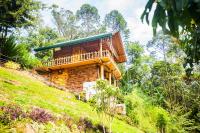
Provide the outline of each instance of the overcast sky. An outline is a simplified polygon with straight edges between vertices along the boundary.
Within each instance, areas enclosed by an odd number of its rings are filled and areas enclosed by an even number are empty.
[[[138,41],[143,45],[145,45],[149,39],[150,41],[152,37],[152,28],[145,23],[143,24],[140,19],[140,17],[144,9],[147,0],[41,0],[43,3],[49,5],[47,6],[52,6],[50,5],[55,4],[62,8],[73,11],[74,13],[79,9],[81,5],[86,3],[96,7],[102,19],[104,18],[105,14],[109,13],[112,10],[118,10],[124,17],[128,24],[128,28],[129,28],[131,33],[130,36],[130,40],[133,41]],[[51,26],[52,24],[52,19],[50,13],[44,12],[43,11],[42,15],[45,25]]]

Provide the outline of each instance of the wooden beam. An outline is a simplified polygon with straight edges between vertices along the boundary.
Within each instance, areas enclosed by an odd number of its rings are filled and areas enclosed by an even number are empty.
[[[103,79],[104,79],[104,65],[102,63],[100,66],[100,78]]]
[[[118,55],[114,47],[113,46],[112,37],[108,40],[110,40],[110,45],[109,43],[110,47],[109,45],[111,52],[112,50],[112,55],[114,55],[117,59],[118,57]]]
[[[112,75],[110,71],[109,73],[109,83],[111,86],[112,82]]]

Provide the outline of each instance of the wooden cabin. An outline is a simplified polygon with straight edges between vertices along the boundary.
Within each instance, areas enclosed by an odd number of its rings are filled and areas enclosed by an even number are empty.
[[[45,47],[41,47],[34,50],[37,52],[42,52],[45,50],[53,50],[53,59],[46,62],[42,62],[42,66],[37,67],[36,70],[42,72],[44,77],[48,78],[50,81],[55,83],[61,86],[63,86],[67,89],[75,91],[83,91],[83,84],[86,82],[93,82],[99,78],[108,80],[110,84],[117,85],[118,80],[121,78],[121,73],[117,65],[118,63],[122,63],[127,61],[121,37],[119,31],[114,33],[106,33],[88,37],[69,41],[63,42],[53,45]]]

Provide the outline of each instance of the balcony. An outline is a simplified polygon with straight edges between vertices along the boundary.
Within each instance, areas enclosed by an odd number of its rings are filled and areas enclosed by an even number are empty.
[[[100,51],[93,52],[80,54],[69,56],[58,58],[50,60],[51,61],[42,62],[42,65],[39,66],[35,69],[38,70],[44,70],[46,71],[59,69],[75,67],[84,65],[95,64],[99,63],[100,64],[102,63],[112,71],[115,77],[119,79],[121,77],[121,73],[119,69],[112,56],[108,50],[104,50],[101,54]]]

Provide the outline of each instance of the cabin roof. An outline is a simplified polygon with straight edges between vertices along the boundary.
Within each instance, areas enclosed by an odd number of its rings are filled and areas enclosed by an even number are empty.
[[[57,44],[44,47],[40,47],[33,50],[37,52],[39,51],[46,50],[54,48],[62,47],[67,46],[74,45],[82,43],[94,41],[105,38],[112,37],[113,33],[109,32],[111,33],[105,33],[96,35],[83,38],[73,40],[57,43]]]

